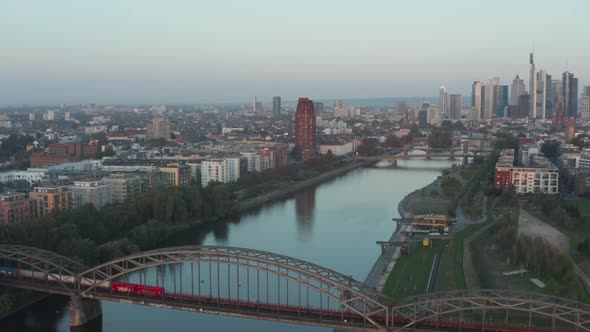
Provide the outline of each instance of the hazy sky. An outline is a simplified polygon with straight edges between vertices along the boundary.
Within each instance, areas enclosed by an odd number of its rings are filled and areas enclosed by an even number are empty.
[[[590,76],[590,0],[497,0],[484,2],[475,0],[354,0],[186,0],[154,1],[140,0],[1,0],[0,8],[0,104],[79,103],[187,103],[213,101],[247,101],[257,94],[268,102],[271,95],[281,95],[285,100],[307,95],[311,98],[425,96],[436,96],[442,83],[452,92],[469,93],[471,81],[498,76],[507,84],[517,72],[528,83],[528,54],[534,44],[538,67],[558,77],[567,67],[583,81]]]

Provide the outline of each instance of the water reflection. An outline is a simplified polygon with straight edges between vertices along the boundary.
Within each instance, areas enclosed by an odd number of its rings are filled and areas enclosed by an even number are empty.
[[[405,195],[431,182],[441,173],[434,168],[450,166],[450,162],[441,158],[428,161],[418,159],[399,161],[406,169],[381,169],[371,168],[355,170],[344,176],[298,192],[291,196],[241,215],[239,219],[217,223],[213,222],[190,227],[162,240],[162,247],[188,245],[225,245],[269,251],[295,257],[325,266],[363,281],[381,251],[374,243],[389,237],[395,226],[391,222],[391,217],[397,215],[397,204]],[[184,332],[199,330],[214,332],[236,331],[283,332],[328,332],[333,330],[323,328],[213,315],[207,315],[104,301],[102,305],[104,317],[102,326],[81,330],[85,332],[119,332],[134,331],[157,332],[170,330]],[[28,319],[23,313],[11,321],[4,320],[0,328],[1,332],[70,332],[66,298],[60,313],[56,313],[56,305],[37,306]],[[195,288],[200,286],[203,294],[217,294],[217,279],[214,267],[213,282],[209,282],[208,271],[200,277],[195,273]],[[233,279],[231,293],[242,298],[246,274],[240,271],[240,278]],[[188,287],[190,271],[185,264],[182,269],[184,287]],[[161,267],[157,274],[175,275],[173,266]],[[222,277],[220,281],[221,285],[227,285],[227,280]],[[277,286],[276,282],[270,285],[272,290]],[[181,274],[179,270],[175,272],[177,279]],[[251,293],[251,299],[260,297]],[[281,292],[287,288],[281,285]],[[290,300],[297,298],[289,295]],[[292,291],[297,287],[288,287]]]
[[[307,236],[311,234],[313,225],[315,206],[315,201],[316,187],[310,187],[295,193],[295,209],[297,225],[298,235],[300,239],[306,238]]]
[[[12,332],[19,332],[23,331],[22,325],[28,332],[43,332],[56,331],[62,318],[63,313],[68,310],[69,297],[67,297],[56,295],[52,295],[28,308],[21,311],[3,320],[1,331]]]
[[[102,332],[103,330],[103,319],[102,317],[98,317],[81,327],[70,327],[70,332]]]

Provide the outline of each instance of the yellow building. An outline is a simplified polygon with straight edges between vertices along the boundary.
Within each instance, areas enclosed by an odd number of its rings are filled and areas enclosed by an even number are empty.
[[[45,186],[43,187],[36,187],[33,192],[29,193],[29,198],[33,201],[31,217],[37,217],[49,214],[56,209],[61,210],[65,210],[73,208],[73,192],[68,186]]]
[[[160,167],[160,171],[167,174],[168,184],[170,186],[186,186],[190,185],[191,181],[191,168],[189,165],[177,164],[171,164],[167,166]]]

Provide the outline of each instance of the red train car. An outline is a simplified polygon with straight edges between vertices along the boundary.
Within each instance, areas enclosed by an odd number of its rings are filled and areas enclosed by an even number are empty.
[[[126,293],[136,294],[137,292],[137,285],[135,284],[120,282],[112,281],[111,286],[112,290],[117,292]]]
[[[137,294],[145,295],[150,296],[163,296],[164,292],[164,288],[160,287],[148,286],[138,285],[137,284],[136,289]]]
[[[150,296],[164,296],[164,288],[161,287],[147,286],[130,283],[118,282],[112,282],[111,285],[112,290],[117,292],[124,293],[143,295]]]

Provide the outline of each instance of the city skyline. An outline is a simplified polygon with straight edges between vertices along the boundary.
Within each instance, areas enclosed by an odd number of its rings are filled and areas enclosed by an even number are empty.
[[[451,6],[433,1],[421,4],[377,2],[369,6],[358,4],[299,2],[295,4],[260,1],[246,4],[229,1],[209,4],[182,2],[171,8],[162,2],[122,3],[109,1],[74,4],[64,1],[48,3],[34,2],[5,4],[0,16],[5,27],[0,34],[6,42],[0,72],[0,104],[133,103],[246,102],[256,94],[266,100],[273,96],[281,96],[286,100],[294,100],[304,95],[314,99],[403,97],[435,96],[439,86],[444,84],[448,91],[468,96],[472,81],[499,76],[505,85],[517,75],[528,78],[527,54],[534,48],[536,65],[554,76],[568,70],[580,77],[580,86],[586,85],[584,78],[590,76],[590,65],[586,60],[590,51],[581,41],[584,37],[583,14],[590,6],[584,2],[567,1],[556,8],[547,4],[535,4],[535,19],[522,17],[522,8],[533,5],[532,1],[513,2],[504,1],[484,12],[468,1],[457,1]],[[547,29],[544,23],[558,17],[569,17],[568,23]],[[503,22],[515,22],[485,27],[484,21],[503,14]],[[306,13],[306,25],[300,25],[296,13],[302,8],[314,8]],[[416,15],[398,15],[392,20],[391,13],[420,13],[420,25]],[[448,7],[462,7],[461,11],[451,11]],[[520,30],[518,35],[511,33],[516,26]],[[444,48],[449,42],[459,47]],[[404,27],[412,27],[411,33]],[[476,25],[478,29],[467,28]]]

